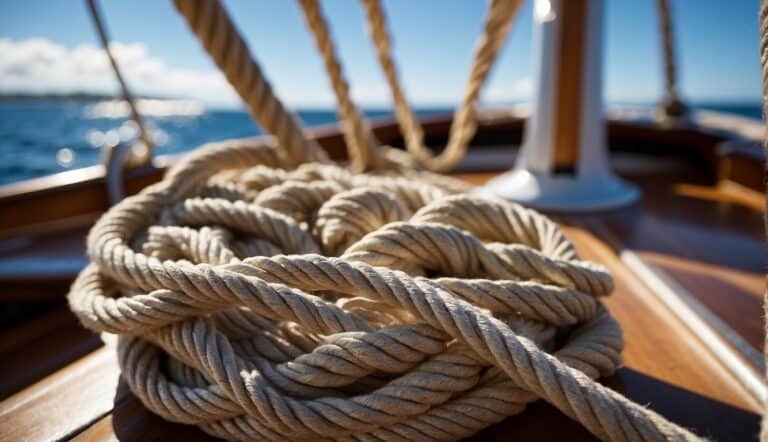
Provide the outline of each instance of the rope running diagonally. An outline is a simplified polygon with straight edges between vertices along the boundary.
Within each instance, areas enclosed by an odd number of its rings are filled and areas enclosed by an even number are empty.
[[[327,22],[323,15],[318,0],[298,0],[304,14],[306,24],[313,34],[318,51],[323,59],[326,70],[339,106],[339,113],[344,124],[344,132],[352,168],[358,171],[380,168],[382,160],[379,151],[379,143],[374,137],[370,125],[352,101],[348,84],[343,75],[341,64],[338,60]]]
[[[86,0],[87,5],[97,31],[97,34],[117,80],[120,86],[123,97],[129,108],[132,119],[137,126],[139,136],[146,149],[141,152],[141,158],[134,159],[137,164],[145,164],[150,161],[153,144],[150,137],[143,120],[138,110],[136,102],[133,95],[127,85],[115,58],[114,57],[110,48],[109,41],[106,28],[103,22],[96,0]]]
[[[218,0],[214,1],[174,0],[175,7],[185,17],[190,28],[196,35],[207,51],[246,104],[253,117],[265,131],[274,135],[292,164],[299,164],[306,161],[328,162],[327,157],[322,149],[312,140],[305,136],[296,116],[285,108],[276,96],[256,61],[252,58],[245,42],[238,32],[226,11]]]

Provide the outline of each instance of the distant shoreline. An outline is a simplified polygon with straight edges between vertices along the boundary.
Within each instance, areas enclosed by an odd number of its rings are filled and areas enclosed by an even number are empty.
[[[72,93],[0,93],[0,102],[11,101],[70,101],[89,102],[94,101],[117,100],[122,99],[119,96],[110,94],[101,94],[82,92],[74,92]],[[159,97],[139,96],[138,99],[171,99],[166,97]]]
[[[7,102],[91,102],[121,100],[121,96],[110,94],[103,94],[84,92],[74,92],[70,93],[0,93],[0,103]],[[694,108],[721,107],[763,107],[761,99],[750,100],[744,99],[713,100],[708,99],[699,101],[688,101],[689,105]],[[652,101],[644,102],[613,101],[608,103],[609,107],[618,106],[640,107],[654,106],[658,104]],[[413,109],[422,110],[431,110],[450,111],[454,105],[449,104],[441,105],[433,104],[422,106],[417,105]],[[335,106],[331,105],[326,107],[322,106],[301,106],[295,109],[310,112],[315,111],[322,112],[335,110]],[[188,100],[180,97],[138,96],[137,99],[166,100]],[[246,111],[239,106],[210,107],[206,105],[205,107],[210,110],[241,111]],[[381,106],[361,106],[367,111],[390,111],[391,107]],[[486,103],[490,107],[520,104],[518,103]]]

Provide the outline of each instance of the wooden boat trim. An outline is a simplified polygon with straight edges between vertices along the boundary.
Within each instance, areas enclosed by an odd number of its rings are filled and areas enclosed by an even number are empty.
[[[635,252],[628,249],[618,250],[620,260],[638,276],[651,290],[701,341],[742,384],[761,404],[768,400],[768,386],[762,376],[756,369],[764,370],[763,356],[747,343],[731,328],[700,302],[688,291],[661,270],[650,265]],[[750,361],[745,363],[744,358]]]
[[[650,292],[698,338],[702,345],[712,353],[752,395],[754,399],[762,403],[768,402],[768,385],[763,375],[765,371],[765,361],[762,354],[751,345],[730,326],[722,320],[680,283],[662,269],[645,259],[637,250],[627,247],[602,223],[598,222],[587,222],[589,229],[608,242],[624,265],[631,271],[648,287]],[[720,186],[731,187],[733,183],[721,183]],[[752,192],[746,189],[738,189],[739,192]],[[754,195],[750,194],[744,198],[752,199]]]
[[[701,302],[689,291],[662,269],[648,262],[635,250],[623,246],[619,240],[601,223],[589,223],[589,228],[608,241],[624,265],[637,275],[649,288],[659,301],[669,309],[701,342],[741,383],[760,403],[768,402],[768,385],[763,375],[765,371],[765,361],[763,355],[747,342],[734,330]],[[744,189],[739,190],[743,192],[748,192]]]
[[[103,166],[98,165],[20,182],[0,187],[0,212],[13,215],[0,218],[0,240],[12,236],[37,233],[61,227],[50,221],[89,215],[93,218],[108,208]],[[680,145],[686,150],[708,158],[713,165],[713,179],[730,180],[756,190],[763,191],[762,159],[754,153],[741,149],[717,151],[717,144],[730,139],[743,140],[743,134],[705,126],[688,126],[664,127],[642,118],[628,119],[608,120],[607,127],[610,139],[618,143]],[[509,111],[490,110],[483,113],[475,140],[476,144],[508,145],[519,141],[526,120]],[[127,194],[132,194],[161,178],[167,166],[174,163],[182,154],[155,158],[154,164],[127,171],[125,175]],[[343,135],[338,124],[329,124],[308,131],[334,159],[343,159],[345,155]],[[452,115],[443,114],[422,118],[426,144],[438,144],[443,141],[452,121]],[[382,143],[396,145],[401,142],[401,136],[395,120],[391,116],[375,119],[373,125],[376,136]],[[465,172],[473,169],[460,166],[459,171]],[[739,129],[733,123],[728,128]],[[57,212],[50,212],[53,206]]]

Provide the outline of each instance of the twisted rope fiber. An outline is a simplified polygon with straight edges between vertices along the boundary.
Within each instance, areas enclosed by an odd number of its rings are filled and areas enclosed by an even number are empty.
[[[274,93],[270,84],[253,58],[245,42],[238,32],[228,14],[218,0],[197,1],[193,0],[174,0],[174,4],[179,12],[185,17],[190,28],[196,35],[206,50],[244,101],[253,117],[265,131],[274,135],[291,161],[295,164],[311,161],[328,162],[327,156],[312,139],[305,137],[295,115],[284,107]]]
[[[763,116],[768,115],[768,0],[761,0],[759,14],[759,29],[760,39],[759,52],[762,77],[763,95]],[[760,441],[768,441],[768,404],[767,402],[761,429]],[[765,324],[766,332],[766,341],[764,344],[765,359],[768,363],[768,321],[767,319]],[[763,307],[768,319],[768,290],[764,293]],[[764,142],[764,152],[768,153],[768,136]],[[764,220],[766,227],[766,232],[768,232],[768,218]],[[766,208],[768,208],[768,199],[766,199]]]
[[[307,25],[314,37],[317,48],[324,62],[332,88],[339,104],[339,113],[345,125],[344,132],[352,167],[359,171],[380,167],[381,160],[378,153],[378,142],[374,137],[369,124],[352,101],[348,84],[343,75],[341,64],[337,57],[326,19],[323,15],[319,3],[315,0],[299,0]]]
[[[661,34],[664,69],[665,91],[665,96],[660,106],[663,116],[667,118],[683,117],[687,111],[685,104],[680,99],[677,87],[677,66],[675,60],[675,49],[669,0],[657,0],[657,9]]]
[[[423,132],[410,107],[401,86],[396,66],[391,53],[392,41],[387,28],[385,15],[379,0],[361,0],[365,9],[371,40],[375,47],[380,66],[389,86],[395,110],[395,115],[406,142],[406,148],[420,163],[430,170],[444,172],[453,169],[465,156],[467,147],[475,133],[477,126],[476,103],[486,79],[509,32],[512,21],[522,5],[522,0],[490,0],[481,36],[477,43],[462,101],[455,114],[448,143],[443,152],[436,156],[425,146]]]
[[[474,199],[425,182],[419,183],[388,173],[357,175],[329,164],[310,163],[296,167],[271,144],[240,140],[204,146],[169,173],[164,180],[119,203],[98,221],[87,238],[91,263],[77,279],[68,297],[72,309],[86,328],[118,335],[118,357],[125,381],[146,407],[168,420],[196,425],[213,435],[229,439],[456,440],[522,411],[527,403],[542,397],[605,440],[695,440],[693,435],[592,380],[612,373],[620,366],[621,330],[598,299],[612,291],[612,277],[600,266],[579,260],[574,248],[554,223],[537,213],[503,201]]]

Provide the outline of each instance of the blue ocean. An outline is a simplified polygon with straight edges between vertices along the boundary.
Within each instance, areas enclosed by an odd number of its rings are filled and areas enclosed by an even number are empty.
[[[109,101],[41,100],[0,101],[0,185],[96,164],[101,160],[101,146],[108,142],[136,139],[136,127],[127,117],[128,111],[122,103]],[[207,142],[232,138],[250,137],[262,133],[244,110],[215,110],[205,109],[193,102],[166,100],[143,100],[142,111],[156,146],[155,155],[183,152]],[[315,126],[337,121],[336,112],[329,110],[301,110],[297,113],[306,126]],[[728,112],[754,118],[762,118],[760,105],[715,105],[699,105],[698,108]],[[367,110],[366,116],[378,117],[391,114],[391,110]],[[449,109],[420,109],[416,114],[425,115],[448,111]]]

